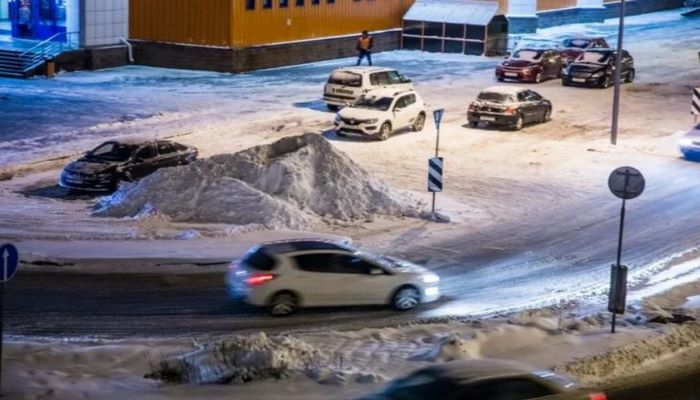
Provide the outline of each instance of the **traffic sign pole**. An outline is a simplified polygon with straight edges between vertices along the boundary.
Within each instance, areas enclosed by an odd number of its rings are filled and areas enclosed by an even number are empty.
[[[19,255],[16,247],[11,244],[3,244],[0,248],[0,275],[1,273],[0,280],[0,396],[2,396],[2,354],[4,330],[4,284],[11,279],[17,271],[19,264]]]
[[[444,109],[440,108],[433,111],[434,120],[436,128],[436,135],[435,154],[435,158],[439,158],[439,150],[440,130],[440,126],[443,114],[444,114]],[[431,216],[435,218],[436,198],[436,191],[432,191]]]

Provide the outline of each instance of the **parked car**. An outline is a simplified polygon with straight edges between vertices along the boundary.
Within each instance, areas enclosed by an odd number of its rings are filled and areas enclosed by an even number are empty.
[[[439,298],[439,277],[425,268],[409,262],[386,256],[379,256],[360,251],[348,245],[319,240],[288,240],[268,243],[254,246],[241,258],[230,264],[227,279],[229,293],[232,298],[241,299],[254,306],[267,307],[273,315],[287,315],[302,307],[388,304],[397,310],[409,310],[420,304],[434,301]]]
[[[350,134],[371,137],[381,140],[387,140],[392,133],[408,127],[415,131],[422,131],[424,127],[426,118],[426,111],[424,103],[418,93],[411,89],[383,88],[385,89],[376,89],[366,93],[355,103],[340,110],[337,114],[334,123],[336,133],[341,137]]]
[[[506,86],[494,86],[483,90],[473,102],[468,106],[467,119],[470,127],[477,127],[480,122],[489,125],[508,126],[515,130],[520,130],[525,124],[533,122],[546,122],[551,119],[552,107],[551,102],[532,90],[520,87]]]
[[[341,108],[356,101],[364,94],[371,90],[379,88],[388,87],[399,89],[409,89],[413,88],[412,81],[400,74],[397,70],[390,68],[366,66],[359,66],[357,67],[349,67],[336,69],[331,73],[327,82],[324,87],[324,92],[323,99],[326,103],[329,110],[336,111]]]
[[[612,85],[614,78],[614,72],[616,64],[617,50],[589,50],[580,55],[577,59],[566,67],[562,73],[562,86],[571,86],[575,85],[580,86],[606,88]],[[635,72],[634,61],[632,57],[627,51],[623,50],[622,55],[620,77],[622,82],[632,83],[635,77]]]
[[[491,359],[471,359],[467,360],[454,361],[422,368],[404,378],[393,381],[384,391],[377,395],[366,397],[365,400],[431,400],[494,399],[523,400],[528,399],[607,400],[606,394],[600,391],[579,387],[571,378],[546,370],[540,370],[515,362]]]
[[[696,160],[700,159],[700,123],[692,129],[679,139],[679,146],[682,153],[686,158]]]
[[[574,37],[566,39],[562,42],[562,48],[561,52],[565,59],[565,63],[570,63],[576,59],[584,52],[588,50],[601,49],[609,49],[610,47],[606,40],[602,37]]]
[[[498,81],[509,79],[525,82],[531,82],[538,83],[546,79],[555,78],[559,78],[564,65],[564,59],[559,51],[548,49],[532,49],[526,48],[515,51],[509,58],[496,68],[495,74]]]
[[[121,140],[117,141],[108,141],[88,152],[81,158],[66,165],[60,176],[59,185],[72,190],[109,192],[115,190],[121,181],[134,181],[152,173],[161,168],[186,164],[195,160],[198,153],[196,149],[185,145],[165,140],[141,141]]]

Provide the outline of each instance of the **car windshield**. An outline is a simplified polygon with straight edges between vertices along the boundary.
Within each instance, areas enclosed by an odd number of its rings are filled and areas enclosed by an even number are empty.
[[[447,398],[454,394],[455,385],[449,381],[439,380],[427,373],[417,372],[411,376],[398,380],[387,389],[384,393],[385,397],[392,400],[408,400],[437,399]]]
[[[345,71],[334,71],[329,78],[328,83],[332,84],[336,84],[354,87],[360,87],[362,83],[362,77],[361,75]]]
[[[97,147],[88,154],[89,158],[97,160],[112,161],[120,162],[127,161],[133,154],[135,146],[113,142],[107,142]]]
[[[394,99],[390,97],[362,96],[352,107],[359,108],[363,108],[384,111],[388,110],[391,105]]]
[[[543,51],[527,50],[519,50],[521,51],[516,51],[512,56],[511,58],[514,59],[530,61],[535,61],[540,59],[542,55]]]
[[[606,52],[596,52],[588,51],[590,52],[585,52],[579,56],[579,58],[575,61],[580,62],[596,64],[607,64],[610,58],[612,53]]]
[[[587,48],[587,47],[590,42],[590,40],[584,39],[567,39],[563,41],[563,46],[567,48]]]
[[[505,103],[512,102],[512,98],[511,95],[502,93],[492,92],[481,92],[477,98],[479,100],[498,103]]]

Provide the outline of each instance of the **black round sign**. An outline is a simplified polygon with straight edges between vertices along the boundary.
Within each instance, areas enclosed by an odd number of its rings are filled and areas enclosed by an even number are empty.
[[[625,166],[618,168],[611,173],[608,180],[608,185],[611,192],[616,196],[622,199],[633,199],[639,196],[645,189],[645,180],[640,171],[632,167]]]

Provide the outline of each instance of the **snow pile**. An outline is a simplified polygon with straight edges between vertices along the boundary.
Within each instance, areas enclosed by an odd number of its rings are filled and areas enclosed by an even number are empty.
[[[170,381],[177,383],[241,383],[270,378],[278,379],[290,376],[292,373],[311,368],[318,363],[321,353],[317,348],[301,340],[289,336],[269,337],[262,333],[251,336],[237,336],[202,348],[172,360],[161,362],[160,369],[146,376],[151,378],[162,379],[165,375],[162,371],[171,370],[173,365],[180,366],[179,371],[184,375]],[[162,368],[165,364],[169,368]]]
[[[414,361],[445,362],[464,359],[476,358],[480,356],[480,344],[475,340],[468,340],[464,339],[458,335],[450,335],[437,338],[437,341],[431,349],[419,352],[410,357],[409,360]]]
[[[269,229],[286,228],[298,229],[308,227],[320,222],[370,220],[375,215],[418,216],[419,204],[376,180],[344,154],[336,150],[321,135],[305,134],[298,136],[284,138],[271,144],[258,146],[232,154],[222,154],[181,167],[162,169],[140,181],[123,185],[111,196],[102,199],[95,208],[94,215],[116,217],[132,217],[154,212],[164,215],[175,221],[254,225]]]
[[[574,376],[587,383],[598,383],[608,381],[617,377],[625,376],[647,365],[669,357],[678,352],[700,345],[700,324],[686,324],[672,330],[667,334],[646,339],[600,354],[593,355],[556,368],[556,370]]]

